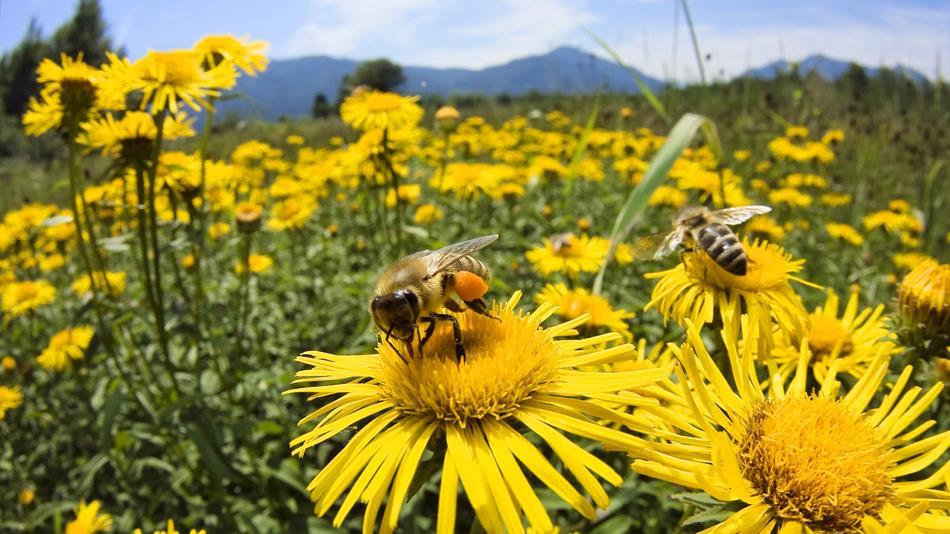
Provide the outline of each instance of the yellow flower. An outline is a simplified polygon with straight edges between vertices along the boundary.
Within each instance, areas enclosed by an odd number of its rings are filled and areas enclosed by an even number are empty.
[[[751,156],[751,152],[748,150],[735,150],[733,154],[734,159],[741,162],[748,160]]]
[[[313,198],[303,195],[297,195],[288,198],[274,205],[271,211],[271,217],[267,223],[268,228],[276,231],[293,230],[298,230],[303,228],[318,206]]]
[[[768,195],[769,201],[772,205],[784,203],[792,207],[802,208],[810,206],[813,198],[809,195],[801,192],[797,189],[789,187],[772,190]]]
[[[785,229],[775,221],[772,217],[766,216],[757,216],[752,219],[746,224],[745,229],[750,235],[762,237],[770,241],[782,241],[785,236]]]
[[[922,323],[932,328],[945,330],[950,328],[950,264],[939,264],[933,260],[925,260],[914,268],[902,281],[898,291],[900,312],[907,318],[917,323]]]
[[[419,97],[408,97],[393,93],[374,91],[361,92],[355,95],[347,97],[341,105],[341,116],[344,122],[357,129],[366,130],[381,129],[386,130],[406,128],[415,126],[421,119],[423,115],[423,110],[417,103]]]
[[[118,297],[124,293],[126,286],[126,273],[122,272],[108,272],[95,272],[95,278],[96,287],[100,293],[106,293],[112,297]],[[77,295],[84,296],[91,293],[91,283],[90,276],[87,274],[75,280],[71,286],[72,289]]]
[[[414,219],[415,224],[424,225],[428,225],[443,219],[443,213],[441,209],[434,205],[430,204],[422,204],[415,210]]]
[[[4,313],[14,317],[30,312],[50,303],[55,299],[56,293],[55,287],[43,280],[31,281],[13,282],[2,287],[2,308]]]
[[[501,183],[511,175],[511,168],[506,165],[497,165],[482,163],[468,163],[461,162],[448,164],[442,176],[434,179],[432,185],[442,192],[454,192],[458,199],[478,198],[482,195],[493,196]]]
[[[66,524],[65,534],[93,534],[97,532],[102,532],[112,530],[112,519],[110,515],[104,512],[100,513],[101,501],[95,500],[87,505],[85,501],[81,501],[75,510],[76,518]]]
[[[634,110],[627,106],[623,106],[620,110],[620,114],[623,119],[627,119],[632,118],[635,114]]]
[[[141,110],[150,107],[155,114],[166,109],[176,115],[179,110],[179,101],[183,102],[195,111],[211,108],[208,98],[220,96],[220,90],[233,88],[236,80],[236,72],[230,63],[225,62],[207,69],[202,68],[202,55],[197,51],[180,49],[167,51],[150,51],[142,58],[133,63],[109,53],[109,64],[102,69],[107,73],[105,86],[113,93],[141,92]]]
[[[380,533],[393,532],[426,446],[433,440],[442,468],[435,532],[442,534],[456,531],[457,493],[461,485],[481,525],[488,533],[525,532],[523,515],[532,531],[551,532],[555,526],[531,483],[536,479],[590,520],[609,503],[599,478],[616,486],[623,478],[595,455],[565,436],[565,432],[624,450],[635,442],[623,425],[644,429],[622,410],[651,401],[639,394],[668,375],[668,369],[658,369],[646,362],[627,372],[598,371],[600,364],[633,359],[636,353],[630,344],[604,349],[600,344],[620,337],[616,334],[586,339],[563,339],[584,322],[584,317],[545,329],[539,325],[553,314],[553,306],[543,305],[530,315],[514,311],[521,294],[517,293],[505,304],[491,307],[492,318],[469,311],[457,315],[467,352],[464,360],[456,361],[452,328],[438,328],[425,347],[425,357],[405,360],[386,342],[379,343],[376,354],[340,356],[311,351],[296,359],[308,368],[297,373],[298,387],[287,392],[307,394],[311,400],[339,396],[300,421],[315,426],[291,442],[294,454],[299,456],[349,428],[357,428],[340,452],[333,456],[308,486],[317,515],[323,516],[350,489],[334,516],[333,525],[338,529],[358,500],[366,503],[363,521],[364,532],[374,531],[384,499]],[[559,462],[591,497],[593,503],[553,466]],[[601,399],[609,397],[616,407],[605,407]],[[538,442],[551,447],[543,454]],[[529,441],[525,433],[537,435]]]
[[[827,188],[827,182],[823,177],[814,174],[798,173],[791,173],[782,180],[781,185],[784,187],[794,188],[803,187],[812,187],[822,189]]]
[[[440,122],[448,122],[457,120],[460,118],[460,114],[458,110],[451,106],[442,106],[436,111],[435,115],[435,119]]]
[[[905,252],[901,253],[895,253],[892,258],[894,264],[899,270],[910,271],[920,264],[929,260],[934,261],[934,258],[925,254],[917,252]]]
[[[95,329],[90,326],[83,326],[75,328],[66,329],[59,332],[52,337],[47,347],[37,358],[37,363],[45,369],[53,371],[63,371],[71,367],[72,361],[82,359],[95,333]]]
[[[852,200],[851,194],[839,193],[825,193],[820,196],[821,203],[827,206],[836,207],[844,206],[850,204]]]
[[[600,327],[606,327],[613,331],[622,334],[627,341],[632,340],[632,335],[629,330],[629,324],[625,321],[634,317],[634,313],[622,309],[614,310],[606,299],[598,295],[591,294],[586,289],[568,289],[566,285],[562,283],[545,285],[536,297],[536,303],[557,306],[556,315],[571,320],[586,314],[590,314],[586,326],[595,328]]]
[[[843,131],[839,129],[831,129],[824,133],[821,139],[821,143],[826,144],[826,145],[839,143],[845,139],[845,135]]]
[[[888,202],[888,209],[897,213],[908,214],[912,213],[912,208],[909,202],[903,199],[894,199]]]
[[[825,226],[826,231],[830,237],[843,240],[855,246],[860,246],[864,243],[864,239],[858,231],[850,225],[841,223],[827,223]]]
[[[252,202],[242,202],[234,208],[235,219],[239,231],[243,233],[250,233],[255,231],[260,228],[260,223],[263,210],[261,206]]]
[[[401,204],[414,204],[418,199],[421,194],[421,186],[418,184],[404,184],[399,186],[398,191],[398,196]],[[385,205],[391,208],[396,206],[396,191],[390,187],[385,198]]]
[[[293,134],[287,136],[285,140],[289,145],[298,146],[303,145],[305,141],[303,137],[299,135]]]
[[[526,257],[540,274],[544,276],[550,276],[556,273],[564,273],[571,277],[575,277],[582,272],[597,272],[604,260],[610,245],[607,239],[596,237],[590,237],[586,235],[578,236],[571,234],[561,234],[544,240],[543,246],[534,248],[527,252]]]
[[[49,59],[44,59],[37,68],[37,81],[43,85],[39,101],[34,97],[30,98],[28,110],[23,119],[27,134],[37,136],[51,129],[61,129],[72,135],[77,134],[78,125],[105,103],[101,99],[96,87],[101,76],[99,70],[84,63],[81,52],[75,59],[61,53],[61,65]]]
[[[833,291],[829,290],[825,304],[809,314],[807,328],[801,336],[792,336],[786,346],[776,348],[767,359],[771,376],[779,375],[783,380],[793,374],[800,359],[800,348],[803,341],[807,343],[812,371],[819,383],[824,383],[832,369],[839,373],[846,373],[859,379],[880,359],[889,361],[890,357],[899,351],[893,336],[888,330],[884,316],[884,305],[858,310],[858,291],[854,288],[843,312],[838,316],[839,298]]]
[[[263,41],[248,42],[248,37],[237,38],[231,35],[210,35],[204,37],[194,45],[194,50],[204,61],[204,67],[214,68],[224,63],[231,63],[252,77],[267,69],[268,60],[265,53],[269,45]]]
[[[0,385],[0,420],[4,419],[7,410],[13,409],[19,407],[22,403],[22,395],[20,387],[18,386],[9,387]]]
[[[28,108],[22,119],[26,134],[32,136],[39,136],[50,130],[57,129],[61,126],[63,122],[64,112],[60,96],[56,94],[42,94],[38,100],[36,97],[30,97]]]
[[[7,355],[2,358],[2,366],[5,372],[11,372],[15,371],[17,367],[17,363],[15,359],[11,356]]]
[[[809,131],[806,127],[800,126],[788,126],[785,132],[785,136],[791,139],[804,139],[808,137]]]
[[[31,488],[24,488],[19,491],[18,496],[18,501],[21,506],[25,507],[31,505],[35,500],[35,491]]]
[[[268,272],[273,264],[273,260],[269,256],[260,254],[250,254],[248,258],[248,263],[250,272],[256,274],[262,274]],[[240,274],[244,272],[244,264],[240,262],[237,262],[234,269],[236,273]]]
[[[726,271],[704,252],[684,253],[682,262],[670,270],[645,274],[646,279],[659,279],[645,309],[655,307],[667,320],[671,318],[681,325],[685,325],[687,320],[698,326],[710,323],[718,316],[724,325],[739,325],[744,314],[748,316],[747,328],[758,333],[759,346],[763,353],[773,345],[772,322],[776,322],[783,332],[800,334],[806,325],[807,313],[800,299],[790,285],[790,281],[812,285],[793,275],[802,269],[805,260],[793,260],[780,246],[766,242],[743,240],[743,246],[748,258],[748,273],[742,277]]]
[[[126,113],[117,121],[111,113],[101,118],[81,124],[84,133],[78,138],[79,142],[93,148],[99,148],[103,154],[120,156],[131,162],[145,161],[151,154],[151,147],[157,136],[157,128],[152,116],[146,112],[131,111]],[[185,116],[168,116],[165,120],[162,137],[167,140],[193,136],[194,132]]]
[[[152,534],[181,534],[181,531],[177,530],[172,519],[168,519],[166,523],[166,528],[162,530],[154,530]],[[188,532],[188,534],[206,534],[206,529],[199,529],[191,528]],[[142,534],[142,528],[136,528],[133,532],[133,534]]]
[[[877,359],[847,395],[838,395],[839,384],[831,372],[816,393],[806,390],[808,349],[801,350],[796,372],[788,384],[776,381],[768,392],[760,388],[754,369],[755,354],[748,348],[739,352],[735,329],[725,328],[722,333],[732,372],[728,381],[705,348],[698,329],[689,324],[687,342],[674,352],[684,370],[677,369],[680,406],[657,410],[668,423],[657,439],[643,442],[652,451],[635,453],[634,471],[710,495],[737,511],[714,528],[716,532],[882,532],[886,531],[945,532],[950,528],[950,518],[938,511],[950,507],[950,496],[937,488],[944,486],[949,463],[938,464],[935,472],[918,480],[907,478],[928,468],[950,445],[950,430],[921,440],[915,439],[935,422],[912,427],[914,420],[928,410],[943,386],[937,383],[922,395],[917,387],[904,391],[912,371],[908,366],[895,383],[876,397],[888,372],[887,359]],[[880,398],[877,408],[867,409],[874,398]]]
[[[228,223],[222,222],[216,222],[209,226],[208,231],[209,236],[212,240],[216,240],[225,235],[229,234],[231,231],[231,227]]]
[[[649,206],[667,206],[675,208],[680,208],[686,205],[687,200],[687,196],[685,192],[675,187],[661,185],[654,191],[649,200]]]
[[[771,169],[772,165],[771,161],[761,161],[756,164],[755,169],[756,173],[764,173]]]
[[[863,219],[863,224],[866,229],[870,231],[878,228],[882,228],[889,232],[897,232],[906,231],[918,233],[923,230],[923,223],[913,215],[909,213],[899,213],[887,210],[883,210],[866,215]]]
[[[189,270],[193,268],[195,264],[195,256],[192,254],[188,254],[181,258],[181,264],[184,269]]]

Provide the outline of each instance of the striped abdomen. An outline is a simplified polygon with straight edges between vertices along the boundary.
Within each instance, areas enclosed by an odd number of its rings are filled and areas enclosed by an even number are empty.
[[[729,273],[741,276],[746,275],[748,262],[746,254],[735,233],[725,225],[718,223],[712,223],[702,227],[693,233],[693,237],[699,247],[703,250],[720,266]]]
[[[453,273],[461,271],[467,271],[473,273],[486,280],[491,279],[491,271],[489,267],[479,260],[472,256],[463,256],[450,265],[445,271]]]

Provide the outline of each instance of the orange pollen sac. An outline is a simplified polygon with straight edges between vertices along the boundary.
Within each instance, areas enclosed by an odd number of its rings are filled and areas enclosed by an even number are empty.
[[[456,292],[462,300],[467,302],[481,298],[488,290],[488,284],[478,275],[468,271],[460,271],[455,273],[454,280],[455,282],[454,287]]]

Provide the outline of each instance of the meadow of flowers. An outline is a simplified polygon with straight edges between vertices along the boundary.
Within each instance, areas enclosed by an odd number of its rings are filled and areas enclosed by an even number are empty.
[[[215,108],[242,76],[253,76],[268,66],[263,42],[211,35],[187,50],[153,51],[135,61],[113,55],[99,68],[72,57],[43,61],[36,75],[43,88],[22,119],[27,134],[63,138],[68,204],[26,203],[3,214],[0,226],[0,358],[0,530],[48,532],[321,532],[336,529],[391,532],[630,532],[950,532],[950,422],[943,385],[950,377],[950,265],[940,262],[950,236],[932,207],[944,192],[938,185],[922,198],[887,198],[849,175],[852,131],[813,117],[804,125],[775,123],[754,142],[724,150],[708,121],[694,142],[677,126],[656,131],[638,123],[648,107],[610,109],[611,121],[579,121],[558,110],[540,110],[494,122],[447,106],[426,112],[415,97],[358,88],[340,106],[346,134],[313,140],[291,131],[277,139],[253,139],[223,148],[213,127]],[[489,283],[490,318],[468,310],[456,313],[467,355],[457,360],[449,324],[437,327],[422,356],[408,358],[376,332],[368,307],[380,271],[403,255],[493,233],[501,238],[479,255],[494,271]],[[732,275],[696,247],[655,261],[644,237],[668,232],[675,213],[687,205],[717,209],[757,204],[773,209],[735,228],[750,262],[745,276]]]

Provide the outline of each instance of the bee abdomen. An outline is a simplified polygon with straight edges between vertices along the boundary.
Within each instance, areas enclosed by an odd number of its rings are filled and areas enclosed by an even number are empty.
[[[747,271],[747,258],[743,248],[734,232],[724,225],[719,223],[713,223],[699,230],[696,241],[703,250],[720,266],[726,271],[736,275],[745,275]]]
[[[450,270],[454,272],[463,271],[471,272],[486,280],[491,278],[491,270],[481,261],[471,256],[463,256],[453,263]]]

